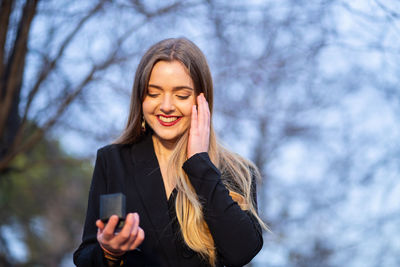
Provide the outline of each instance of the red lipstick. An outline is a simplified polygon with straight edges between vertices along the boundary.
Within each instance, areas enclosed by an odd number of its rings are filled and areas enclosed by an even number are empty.
[[[182,117],[167,115],[157,115],[157,119],[161,125],[169,127],[170,126],[172,126],[179,122]],[[160,116],[162,117],[169,118],[177,118],[176,120],[169,122],[162,121],[160,118]]]

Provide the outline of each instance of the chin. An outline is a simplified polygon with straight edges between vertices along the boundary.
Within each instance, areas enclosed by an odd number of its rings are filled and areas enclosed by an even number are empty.
[[[181,137],[182,137],[184,133],[180,134],[158,134],[156,131],[155,133],[160,140],[163,141],[174,142],[178,142]]]

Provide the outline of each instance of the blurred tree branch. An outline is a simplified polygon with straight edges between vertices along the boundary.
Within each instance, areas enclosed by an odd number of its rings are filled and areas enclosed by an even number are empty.
[[[92,70],[77,88],[69,92],[68,88],[64,88],[66,95],[65,99],[60,103],[52,103],[59,106],[57,113],[46,122],[44,127],[32,133],[26,133],[27,120],[32,101],[42,87],[43,83],[49,75],[55,69],[57,64],[63,56],[65,50],[79,31],[88,20],[102,8],[106,1],[101,1],[83,17],[70,34],[65,39],[61,44],[55,57],[51,61],[49,56],[45,56],[40,73],[36,81],[30,90],[27,98],[27,102],[21,121],[18,110],[20,105],[21,99],[20,95],[23,84],[23,76],[25,68],[25,60],[28,52],[27,48],[32,21],[36,13],[38,1],[27,0],[24,5],[23,13],[19,21],[18,32],[6,65],[2,68],[0,90],[1,94],[0,101],[0,173],[5,172],[11,161],[20,153],[32,148],[55,123],[61,115],[74,99],[85,87],[92,79],[95,72],[99,69],[104,69],[113,62],[110,60],[101,66],[93,66]],[[0,28],[4,31],[1,36],[12,38],[11,34],[7,35],[8,29],[14,25],[9,24],[11,13],[12,5],[11,1],[2,1],[1,22]],[[7,38],[1,38],[1,52],[2,58],[6,55],[5,46],[7,42]],[[3,67],[3,60],[1,64]]]
[[[7,58],[5,51],[5,45],[7,42],[7,38],[2,38],[7,36],[7,31],[11,14],[11,7],[13,3],[9,1],[2,2],[1,19],[2,24],[0,26],[5,32],[2,37],[1,40],[0,48],[2,48],[1,57],[2,61],[0,63],[2,65],[6,62],[5,66],[1,66],[0,81],[0,158],[3,158],[8,152],[8,144],[13,141],[15,135],[15,131],[19,126],[18,110],[19,96],[21,90],[25,61],[27,50],[28,37],[32,21],[35,14],[38,1],[27,1],[24,6],[22,15],[18,24],[18,28],[14,43],[13,43],[10,54]],[[0,162],[0,173],[4,168]]]
[[[45,117],[41,115],[38,119],[42,119],[41,126],[32,132],[28,127],[28,121],[35,117],[32,108],[33,102],[39,98],[39,93],[43,94],[47,83],[52,76],[61,71],[59,63],[66,59],[66,51],[73,43],[82,31],[86,24],[101,12],[104,12],[105,5],[113,5],[107,0],[100,0],[82,15],[62,41],[57,40],[59,44],[55,52],[51,53],[50,49],[36,51],[40,56],[41,60],[36,79],[31,84],[24,84],[24,72],[28,66],[24,61],[30,52],[28,49],[29,35],[36,13],[39,0],[25,0],[23,7],[23,12],[18,22],[18,30],[9,56],[8,57],[6,45],[13,37],[11,29],[16,25],[10,24],[10,19],[17,6],[8,0],[1,3],[2,7],[0,15],[0,45],[1,49],[0,56],[1,62],[0,75],[1,79],[0,90],[0,174],[6,172],[11,162],[17,155],[33,148],[53,126],[57,124],[59,120],[68,108],[98,77],[105,70],[128,59],[131,53],[123,53],[121,48],[126,40],[134,33],[136,28],[132,27],[120,35],[115,37],[112,49],[105,58],[98,62],[93,62],[85,77],[78,83],[65,79],[63,87],[58,88],[59,99],[49,99],[46,114],[47,118],[43,121]],[[132,1],[130,7],[148,19],[174,12],[182,6],[180,1],[149,11],[141,1]],[[60,38],[56,33],[56,29],[50,26],[50,28],[45,36],[47,40],[47,44],[54,43],[55,38]],[[21,91],[23,87],[28,92],[21,96]],[[23,101],[25,105],[21,105]]]

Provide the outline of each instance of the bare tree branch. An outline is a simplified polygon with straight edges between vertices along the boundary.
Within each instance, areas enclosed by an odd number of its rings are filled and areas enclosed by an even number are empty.
[[[24,131],[27,126],[27,121],[21,124],[21,125],[8,154],[2,159],[0,159],[0,172],[6,168],[17,155],[30,149],[39,142],[48,131],[55,125],[62,115],[75,99],[91,82],[95,81],[96,72],[97,73],[114,64],[118,63],[127,59],[127,57],[120,58],[116,56],[119,52],[119,48],[125,37],[119,39],[118,44],[114,49],[104,61],[98,65],[94,65],[86,76],[76,88],[76,89],[70,92],[70,88],[66,87],[61,91],[69,93],[64,95],[56,111],[46,122],[42,127],[38,128],[23,141]]]
[[[91,10],[89,11],[87,15],[80,20],[72,31],[65,39],[62,43],[56,55],[53,59],[48,62],[43,62],[42,69],[35,83],[29,93],[27,102],[22,119],[22,124],[27,120],[27,116],[29,112],[31,104],[35,96],[39,90],[42,84],[54,68],[56,67],[57,63],[63,55],[65,50],[80,30],[82,29],[83,25],[101,9],[107,0],[102,0]]]
[[[3,78],[4,73],[5,49],[6,39],[8,26],[9,24],[10,17],[13,4],[13,0],[3,0],[2,2],[1,0],[0,15],[0,80],[4,79]],[[0,83],[0,99],[2,98],[4,93],[5,93],[5,89]]]
[[[24,71],[24,66],[27,50],[28,37],[32,20],[36,12],[36,7],[39,0],[28,0],[25,5],[20,23],[18,29],[17,37],[13,46],[13,50],[7,64],[5,75],[1,82],[5,92],[4,98],[0,98],[0,136],[3,136],[6,123],[13,104],[16,105],[14,99],[15,97],[19,98],[19,93],[22,83],[22,79]]]

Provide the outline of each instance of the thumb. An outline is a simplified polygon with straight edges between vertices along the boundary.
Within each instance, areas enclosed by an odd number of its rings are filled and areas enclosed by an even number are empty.
[[[96,223],[97,228],[98,226],[99,231],[103,232],[102,231],[104,230],[105,226],[105,225],[101,220],[97,220]]]

